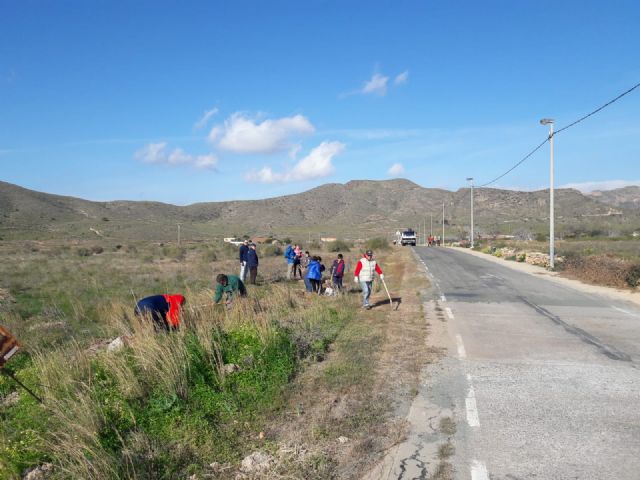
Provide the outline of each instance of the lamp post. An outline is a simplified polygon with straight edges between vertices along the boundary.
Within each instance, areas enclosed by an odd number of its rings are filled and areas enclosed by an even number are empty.
[[[554,119],[544,118],[540,120],[540,125],[549,125],[550,158],[550,234],[550,245],[549,250],[550,262],[549,266],[552,271],[555,265],[555,244],[554,221],[554,145],[553,143],[554,135],[553,131]]]
[[[465,179],[470,183],[471,203],[470,236],[471,249],[475,248],[474,247],[474,203],[473,192],[474,182],[473,184],[474,179],[471,177],[469,177]]]

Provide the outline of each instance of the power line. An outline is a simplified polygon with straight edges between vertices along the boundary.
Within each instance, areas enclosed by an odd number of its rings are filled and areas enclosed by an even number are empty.
[[[556,135],[563,131],[568,129],[581,122],[591,116],[597,113],[620,99],[630,93],[637,88],[640,87],[640,82],[610,101],[593,111],[575,121],[568,125],[556,131],[553,135]]]
[[[596,109],[571,123],[559,129],[552,134],[554,136],[574,126],[599,112],[633,91],[639,87],[640,87],[640,83],[636,84],[613,99]],[[499,176],[488,182],[478,186],[475,188],[480,188],[485,187],[494,183],[508,174],[515,169],[534,154],[538,150],[552,137],[548,136],[546,139],[519,161],[515,165]]]
[[[537,146],[530,152],[512,167],[508,170],[499,176],[488,182],[478,186],[475,188],[480,188],[485,187],[494,183],[498,180],[502,178],[515,169],[530,157],[546,143],[550,138],[546,138],[544,141]]]

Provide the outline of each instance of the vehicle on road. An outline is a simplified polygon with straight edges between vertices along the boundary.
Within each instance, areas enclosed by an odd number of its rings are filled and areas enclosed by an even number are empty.
[[[416,233],[411,229],[406,229],[408,230],[403,231],[401,237],[401,245],[404,246],[409,245],[416,246],[417,240]]]

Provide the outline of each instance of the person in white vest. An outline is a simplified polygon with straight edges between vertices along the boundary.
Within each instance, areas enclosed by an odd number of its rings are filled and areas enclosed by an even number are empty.
[[[363,308],[370,309],[369,300],[371,294],[372,284],[375,273],[378,273],[380,280],[384,279],[383,273],[380,267],[373,258],[373,253],[371,250],[367,250],[364,256],[359,261],[354,272],[354,283],[360,283],[363,294]]]

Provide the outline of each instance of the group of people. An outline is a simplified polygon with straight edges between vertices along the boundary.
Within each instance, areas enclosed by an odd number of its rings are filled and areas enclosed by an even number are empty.
[[[308,292],[322,293],[322,283],[323,273],[326,269],[322,262],[322,258],[318,256],[310,256],[308,250],[301,254],[299,246],[287,245],[284,255],[287,260],[287,279],[295,279],[297,265],[306,265],[306,271],[304,278],[305,287]],[[375,259],[372,250],[367,250],[364,255],[358,262],[354,271],[354,282],[360,286],[363,293],[363,308],[370,309],[369,300],[371,293],[374,276],[377,274],[381,280],[385,278],[381,268]],[[343,279],[346,269],[346,265],[342,254],[338,253],[330,268],[329,275],[333,291],[340,292],[344,291]],[[303,278],[301,270],[299,278]],[[298,257],[300,261],[296,261]]]
[[[246,282],[247,274],[249,275],[249,283],[255,285],[258,270],[259,260],[256,248],[256,244],[249,241],[250,240],[245,239],[239,249],[240,273],[239,278],[244,282]]]
[[[164,294],[148,296],[138,301],[134,310],[135,315],[148,315],[151,319],[156,331],[169,331],[176,330],[180,327],[182,310],[186,302],[185,296],[179,294]],[[243,297],[247,295],[247,291],[243,281],[238,276],[234,275],[218,274],[216,278],[216,287],[213,300],[215,304],[219,304],[224,296],[226,305],[230,305],[233,299],[238,296]]]
[[[305,286],[308,292],[322,293],[322,278],[326,268],[320,256],[311,256],[308,250],[303,252],[298,244],[293,245],[289,244],[285,249],[284,256],[287,262],[287,279],[291,280],[297,277],[304,280]],[[334,291],[342,291],[343,287],[342,281],[345,269],[345,265],[343,255],[339,253],[333,262],[330,271],[330,277],[332,280],[332,286]]]
[[[225,304],[229,305],[236,296],[244,297],[248,294],[244,283],[248,273],[250,284],[255,284],[256,280],[258,264],[258,257],[255,244],[245,241],[239,248],[240,276],[229,274],[218,274],[216,278],[216,287],[213,300],[218,305],[225,297]],[[156,330],[170,331],[178,329],[180,325],[181,312],[186,302],[185,296],[179,294],[151,295],[138,301],[134,310],[135,315],[148,315],[152,320]],[[289,244],[284,254],[287,261],[287,275],[289,279],[295,279],[295,266],[300,266],[299,276],[304,279],[307,292],[322,293],[323,274],[326,270],[321,257],[317,256],[311,256],[308,251],[301,252],[297,244],[294,248]],[[371,250],[367,250],[362,258],[358,262],[354,271],[354,283],[358,284],[362,291],[363,308],[370,309],[369,299],[371,294],[373,281],[376,273],[383,282],[384,275]],[[331,266],[329,272],[333,291],[340,292],[344,290],[343,278],[347,268],[342,254],[338,253]],[[297,264],[293,262],[297,256],[300,260]],[[302,271],[303,264],[306,271],[303,278]]]
[[[439,236],[428,235],[427,240],[428,246],[439,246],[441,245],[441,241]]]

